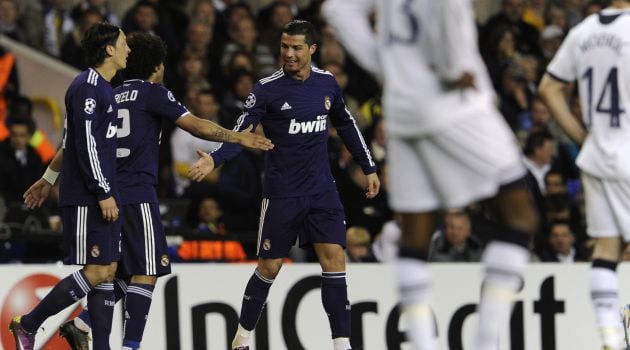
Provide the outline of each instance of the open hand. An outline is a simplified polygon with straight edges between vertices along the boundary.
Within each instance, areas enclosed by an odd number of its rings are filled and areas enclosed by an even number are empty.
[[[213,171],[215,166],[213,158],[208,154],[204,152],[197,148],[196,152],[199,158],[190,168],[188,174],[188,178],[196,182],[200,182],[209,174]]]
[[[47,181],[41,178],[29,187],[23,195],[24,203],[28,209],[32,209],[40,207],[43,203],[50,193],[50,191],[53,186]]]
[[[271,140],[252,132],[253,128],[253,125],[249,125],[247,128],[238,133],[239,139],[239,144],[245,147],[263,150],[266,151],[271,150],[274,146]]]

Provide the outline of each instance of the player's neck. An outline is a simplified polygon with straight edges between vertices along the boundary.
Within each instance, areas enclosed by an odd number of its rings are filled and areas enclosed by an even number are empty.
[[[110,64],[105,63],[100,66],[94,68],[103,78],[109,82],[115,75],[117,71],[117,69]]]
[[[307,66],[300,70],[296,72],[288,72],[285,68],[285,73],[295,80],[304,81],[310,77],[311,73],[311,67],[312,66],[308,65]]]

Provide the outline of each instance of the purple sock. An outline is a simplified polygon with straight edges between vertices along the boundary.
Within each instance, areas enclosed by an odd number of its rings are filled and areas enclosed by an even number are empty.
[[[128,283],[125,279],[115,278],[114,283],[114,295],[116,303],[123,298],[126,293]],[[83,308],[85,309],[77,316],[79,318],[87,325],[91,328],[91,321],[89,316],[89,312],[87,308]]]
[[[152,297],[154,286],[147,284],[131,283],[128,288],[125,300],[125,313],[123,346],[126,346],[136,350],[140,344],[148,317],[149,310],[151,305]]]
[[[247,330],[253,330],[255,327],[262,313],[273,280],[266,278],[256,269],[253,275],[251,276],[244,293],[239,323]]]
[[[84,297],[92,288],[90,283],[81,270],[79,270],[66,277],[57,284],[29,314],[23,316],[21,323],[25,330],[32,332],[37,330],[44,321],[49,317],[56,314]]]
[[[323,272],[322,277],[321,296],[323,306],[328,316],[333,339],[340,337],[350,337],[350,305],[347,296],[346,276],[345,272]]]
[[[114,286],[112,282],[105,282],[96,286],[88,295],[88,310],[91,322],[93,343],[93,350],[110,350],[109,339],[111,331],[113,314],[115,302],[114,297]]]

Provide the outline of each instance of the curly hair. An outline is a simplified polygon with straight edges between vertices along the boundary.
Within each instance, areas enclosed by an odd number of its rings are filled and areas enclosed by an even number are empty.
[[[141,32],[133,32],[127,38],[127,43],[131,50],[127,60],[126,68],[122,72],[124,79],[140,79],[144,80],[148,79],[165,60],[167,52],[165,43],[161,38],[155,35]]]
[[[103,64],[104,60],[109,56],[106,51],[106,47],[109,45],[115,46],[117,40],[121,32],[119,27],[106,23],[97,23],[92,26],[86,31],[81,44],[85,57],[86,64],[90,67],[96,67]]]

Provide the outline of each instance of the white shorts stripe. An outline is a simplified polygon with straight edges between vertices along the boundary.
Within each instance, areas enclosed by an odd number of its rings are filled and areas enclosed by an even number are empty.
[[[261,239],[263,226],[264,224],[265,214],[269,203],[269,199],[267,198],[263,198],[261,208],[261,212],[259,221],[259,225],[257,243],[257,247],[256,252],[258,253],[260,249]]]
[[[146,269],[147,275],[154,275],[157,273],[155,263],[155,248],[154,233],[152,219],[150,211],[149,203],[142,203],[141,208],[143,219],[144,232],[145,250],[145,257]]]
[[[78,206],[77,209],[76,232],[75,242],[76,246],[76,264],[86,264],[87,245],[86,241],[87,227],[87,206]]]

